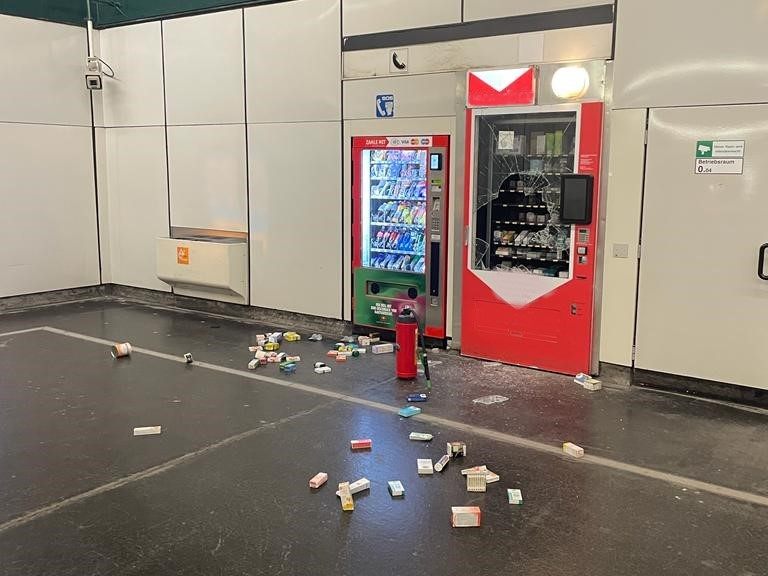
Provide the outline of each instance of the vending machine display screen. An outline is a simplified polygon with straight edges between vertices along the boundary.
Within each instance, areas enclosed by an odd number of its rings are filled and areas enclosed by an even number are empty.
[[[430,153],[430,170],[435,171],[442,170],[443,161],[442,154],[436,153]]]
[[[591,223],[592,209],[593,177],[588,175],[569,175],[563,177],[561,181],[561,220],[564,223],[579,224],[585,225]]]

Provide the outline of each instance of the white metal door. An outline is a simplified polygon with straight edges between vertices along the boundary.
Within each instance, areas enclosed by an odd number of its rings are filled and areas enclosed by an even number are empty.
[[[658,109],[650,112],[643,219],[637,333],[636,367],[757,388],[768,389],[768,282],[758,276],[759,249],[768,239],[768,108],[764,105]],[[697,141],[744,141],[743,174],[695,174]]]

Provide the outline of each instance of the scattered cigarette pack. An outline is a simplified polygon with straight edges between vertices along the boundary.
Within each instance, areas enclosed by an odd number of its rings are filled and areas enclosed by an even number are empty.
[[[154,435],[161,434],[162,426],[149,426],[145,427],[137,427],[133,429],[133,436]]]
[[[566,454],[575,458],[580,458],[584,456],[584,449],[577,445],[570,442],[565,442],[563,445],[563,452]]]
[[[350,441],[351,448],[352,450],[371,449],[372,447],[372,439],[356,439]]]
[[[486,476],[484,472],[474,472],[466,475],[467,481],[467,492],[486,492]]]
[[[377,354],[394,353],[394,347],[392,343],[382,343],[371,346],[371,350],[373,354]]]
[[[425,433],[411,432],[409,436],[409,440],[424,441],[430,441],[434,438],[432,434]]]
[[[466,475],[470,473],[479,472],[487,472],[487,467],[484,465],[480,465],[482,466],[477,466],[469,468],[464,469],[460,470],[462,475]]]
[[[367,478],[362,478],[350,484],[349,485],[349,490],[351,495],[370,489],[370,482]],[[341,492],[340,490],[336,492],[337,496],[341,497]]]
[[[467,453],[466,443],[462,442],[448,442],[446,452],[449,456],[453,458],[461,456],[461,457],[465,457]]]
[[[479,527],[481,524],[481,518],[482,514],[480,508],[475,506],[469,507],[459,506],[461,507],[452,507],[451,510],[452,514],[451,521],[452,526],[457,528],[470,527]]]
[[[486,483],[489,484],[491,483],[498,482],[500,478],[499,475],[489,470],[486,470],[485,477],[486,475]]]
[[[404,489],[403,485],[401,481],[388,481],[388,489],[390,493],[393,498],[398,497],[404,497]]]
[[[433,474],[434,470],[433,463],[431,459],[417,459],[417,470],[419,475],[426,475]]]
[[[338,485],[338,491],[341,502],[342,510],[347,511],[354,511],[354,501],[350,489],[350,484],[347,482],[343,482]]]
[[[423,411],[420,408],[412,406],[407,406],[398,411],[399,415],[406,418],[411,417],[415,415],[419,414]]]
[[[507,489],[508,500],[509,504],[519,505],[523,503],[522,495],[521,490],[517,489]]]
[[[328,474],[324,472],[318,472],[314,477],[310,479],[309,483],[309,487],[315,489],[320,487],[327,482],[328,478]]]

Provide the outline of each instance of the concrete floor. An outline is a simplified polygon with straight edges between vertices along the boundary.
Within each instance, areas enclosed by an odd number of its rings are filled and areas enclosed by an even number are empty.
[[[638,389],[586,392],[566,377],[477,362],[444,351],[432,355],[434,391],[421,416],[405,421],[394,413],[420,385],[394,381],[391,355],[357,358],[321,377],[310,370],[334,341],[289,343],[285,349],[303,356],[298,373],[283,377],[273,365],[251,373],[245,369],[254,335],[271,328],[209,316],[99,300],[0,315],[0,334],[42,326],[54,328],[0,336],[0,575],[382,575],[437,574],[615,575],[676,574],[768,575],[768,450],[765,411]],[[469,457],[428,478],[416,475],[416,458],[439,458],[447,439],[467,441]],[[458,468],[484,462],[502,478],[484,494],[468,494]],[[357,496],[355,512],[343,513],[334,494],[336,483],[364,476],[372,480],[370,493]],[[477,504],[484,512],[480,529],[451,529],[450,507]],[[128,360],[114,361],[107,350],[109,341],[128,341],[140,349]],[[584,446],[588,456],[578,462],[560,455],[559,446],[565,439]],[[368,453],[351,453],[349,439],[371,436],[375,447]],[[313,494],[306,481],[320,470],[330,473],[329,484]],[[506,403],[489,406],[473,404],[472,398],[497,393],[510,397]],[[405,484],[406,498],[391,500],[385,482],[396,478]],[[161,436],[132,437],[134,426],[163,425]],[[506,488],[521,488],[525,505],[512,507],[506,500]],[[408,441],[410,430],[434,433],[431,444]],[[179,358],[185,352],[194,353],[196,364],[188,367]]]

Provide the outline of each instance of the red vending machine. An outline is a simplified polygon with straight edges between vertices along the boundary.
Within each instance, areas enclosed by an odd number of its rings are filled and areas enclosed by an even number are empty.
[[[449,173],[449,135],[423,135],[419,136],[381,136],[353,138],[353,322],[357,331],[376,331],[392,337],[398,315],[403,308],[412,308],[427,338],[443,342],[446,337],[446,290],[448,183]]]
[[[511,70],[471,71],[468,76],[464,251],[462,301],[462,353],[469,356],[568,374],[592,372],[596,253],[598,234],[600,160],[603,122],[602,77],[597,101],[588,101],[589,72],[571,65],[562,76],[582,82],[581,88],[561,91],[567,103],[542,104],[540,100],[559,101],[551,93],[549,84],[536,85],[542,74],[534,67]]]

